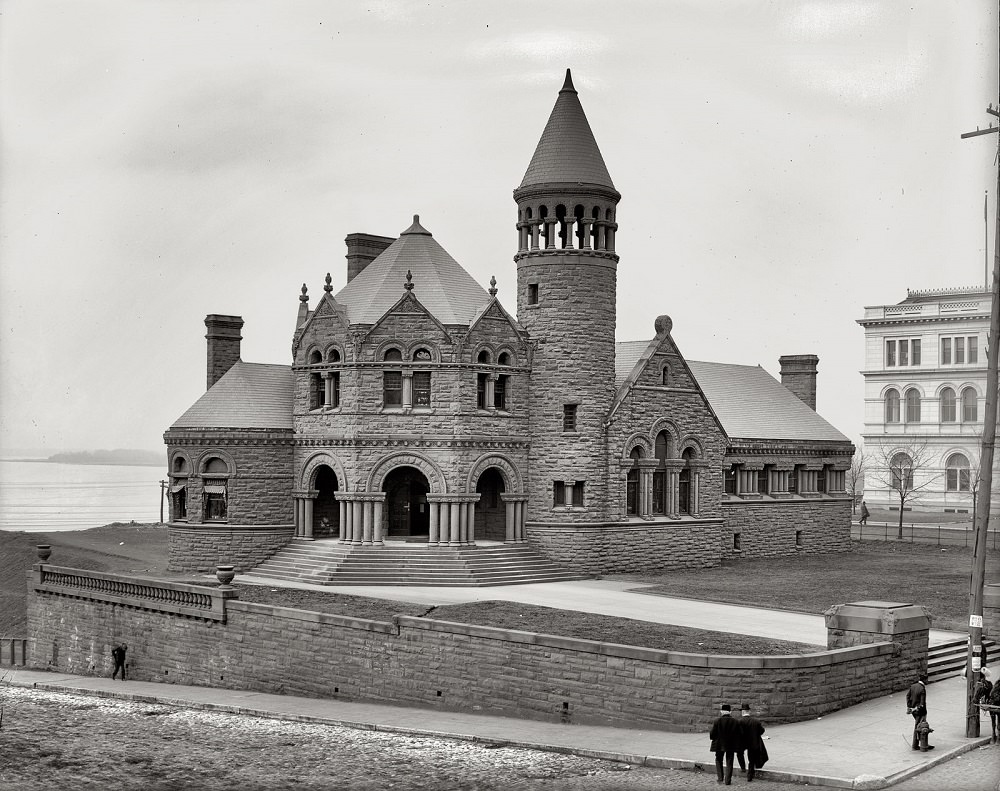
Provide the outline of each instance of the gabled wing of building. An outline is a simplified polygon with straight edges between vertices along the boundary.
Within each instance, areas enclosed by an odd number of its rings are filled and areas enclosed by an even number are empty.
[[[850,443],[849,439],[824,419],[761,367],[711,362],[688,361],[688,365],[726,432],[731,438],[782,440],[831,441]]]
[[[416,216],[412,225],[335,296],[336,302],[345,307],[351,324],[369,324],[377,322],[399,301],[408,272],[412,275],[413,292],[419,297],[421,303],[440,323],[468,325],[476,315],[490,300],[490,295],[419,223]]]
[[[170,429],[214,429],[223,428],[246,429],[292,429],[293,377],[291,367],[286,365],[248,363],[239,361],[174,422]]]

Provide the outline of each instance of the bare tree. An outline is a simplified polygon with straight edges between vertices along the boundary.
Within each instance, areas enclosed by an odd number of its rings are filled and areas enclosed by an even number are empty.
[[[927,489],[931,488],[940,473],[934,472],[935,466],[931,452],[925,442],[909,441],[900,436],[895,444],[880,444],[873,453],[870,466],[870,472],[873,478],[886,487],[899,505],[899,515],[897,539],[903,539],[903,512],[906,505],[918,500]]]
[[[866,469],[869,461],[867,454],[859,447],[852,458],[851,465],[846,474],[846,487],[852,498],[852,513],[856,512],[859,495],[863,495],[864,490]]]

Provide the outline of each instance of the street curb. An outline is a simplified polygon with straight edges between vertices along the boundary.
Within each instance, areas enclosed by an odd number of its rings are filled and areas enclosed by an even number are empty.
[[[569,755],[651,768],[677,769],[695,772],[706,772],[714,769],[714,763],[628,753],[574,747],[399,726],[393,726],[324,717],[263,710],[246,707],[184,700],[164,696],[74,687],[58,683],[14,681],[8,682],[13,686],[120,700],[171,706],[184,709],[217,712],[256,717],[273,720],[344,727],[353,729],[411,736],[448,739],[502,748],[506,747]],[[758,770],[755,776],[759,779],[837,788],[855,789],[856,778],[843,778],[770,770]],[[865,788],[884,788],[910,778],[946,761],[989,742],[987,737],[943,753],[931,761],[887,778],[877,778],[883,782],[865,786]]]

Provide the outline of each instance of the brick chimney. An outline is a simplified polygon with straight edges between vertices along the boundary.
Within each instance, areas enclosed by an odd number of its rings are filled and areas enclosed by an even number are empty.
[[[347,282],[351,281],[359,274],[380,254],[394,242],[395,238],[362,233],[353,233],[346,237],[348,269],[347,274]]]
[[[818,356],[811,355],[787,355],[779,358],[781,383],[807,405],[815,411],[816,407],[817,376]]]
[[[244,322],[241,316],[210,314],[205,318],[207,346],[207,388],[211,388],[240,358],[241,330]]]

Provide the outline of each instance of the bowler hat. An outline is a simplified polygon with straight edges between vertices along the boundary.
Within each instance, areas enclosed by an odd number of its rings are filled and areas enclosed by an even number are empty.
[[[721,709],[722,711],[727,712],[731,711],[731,706],[728,704],[722,704]]]
[[[741,706],[741,710],[744,711],[750,711],[750,705],[744,702]]]

